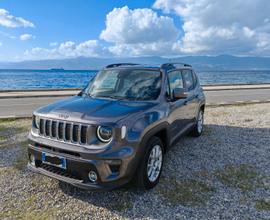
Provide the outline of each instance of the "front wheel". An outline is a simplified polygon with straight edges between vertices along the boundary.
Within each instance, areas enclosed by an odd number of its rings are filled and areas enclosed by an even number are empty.
[[[162,141],[157,137],[152,137],[148,142],[146,148],[145,154],[144,154],[141,162],[138,168],[135,178],[137,185],[140,189],[145,189],[147,190],[152,188],[156,186],[159,181],[162,169],[164,156],[164,149]]]
[[[196,123],[192,131],[191,130],[191,135],[195,137],[197,137],[201,135],[203,131],[204,121],[204,112],[201,108],[200,110],[197,117]]]

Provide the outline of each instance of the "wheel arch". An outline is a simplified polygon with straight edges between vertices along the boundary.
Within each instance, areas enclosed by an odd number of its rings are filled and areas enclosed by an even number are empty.
[[[201,109],[204,113],[205,107],[205,103],[203,103],[200,107],[200,111]]]
[[[169,126],[167,122],[164,122],[154,127],[145,134],[142,139],[141,144],[141,149],[145,148],[145,146],[150,139],[150,138],[155,136],[161,139],[161,140],[163,144],[164,150],[166,153],[169,147],[170,140],[169,131]]]

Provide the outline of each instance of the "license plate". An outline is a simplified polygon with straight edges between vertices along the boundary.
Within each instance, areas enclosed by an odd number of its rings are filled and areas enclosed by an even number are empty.
[[[66,162],[66,158],[50,154],[43,152],[42,153],[42,163],[47,164],[58,167],[64,169],[66,169],[67,164]]]

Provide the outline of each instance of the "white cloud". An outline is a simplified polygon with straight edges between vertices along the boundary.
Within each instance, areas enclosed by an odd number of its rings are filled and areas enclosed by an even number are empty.
[[[57,47],[51,49],[38,47],[28,50],[25,51],[24,55],[26,59],[55,59],[70,58],[81,57],[79,56],[91,57],[108,56],[109,52],[106,48],[99,44],[100,43],[96,40],[87,40],[89,41],[82,42],[78,44],[72,41],[67,41],[62,43]]]
[[[72,41],[68,41],[58,44],[54,43],[50,43],[51,49],[38,47],[25,51],[25,56],[29,59],[42,59],[61,58],[85,56],[88,57],[106,57],[115,55],[120,56],[154,55],[170,55],[175,52],[172,49],[179,35],[179,31],[175,26],[172,18],[165,16],[159,16],[151,9],[136,9],[132,10],[125,6],[125,7],[113,9],[107,16],[106,21],[106,28],[100,33],[100,38],[112,44],[108,46],[103,46],[99,40],[90,40],[77,44]]]
[[[75,42],[70,41],[66,41],[68,42],[61,43],[58,48],[57,51],[59,53],[65,56],[74,57],[76,56],[76,46]]]
[[[175,40],[178,36],[178,31],[174,24],[173,19],[165,16],[158,16],[157,13],[150,9],[142,8],[144,9],[136,9],[132,10],[125,6],[125,7],[113,9],[106,17],[106,29],[101,32],[100,37],[105,40],[109,42],[130,44],[139,43],[149,43],[161,41],[171,41]]]
[[[20,36],[20,40],[25,41],[33,39],[35,39],[35,36],[34,36],[30,34],[23,34],[21,35]]]
[[[228,0],[224,1],[212,0],[156,0],[153,7],[157,9],[161,9],[166,13],[176,13],[183,21],[183,27],[184,35],[176,46],[179,50],[185,53],[211,53],[215,54],[222,53],[226,53],[242,55],[253,54],[266,55],[270,55],[270,21],[269,23],[270,15],[270,0]]]
[[[0,8],[0,26],[2,26],[10,28],[23,27],[34,27],[34,24],[32,22],[28,21],[23,18],[19,17],[16,17],[10,14],[7,10],[3,9]]]
[[[54,47],[58,46],[58,42],[52,42],[49,44],[50,47]]]
[[[100,45],[98,41],[96,40],[90,40],[83,42],[78,45],[77,45],[76,49],[78,56],[85,56],[89,57],[93,56],[96,57],[106,55],[104,56],[108,55],[108,52],[106,48]]]
[[[148,55],[154,54],[159,55],[163,55],[171,52],[172,45],[177,39],[179,35],[179,31],[174,24],[173,19],[167,16],[160,16],[151,9],[144,8],[131,10],[127,6],[120,8],[115,8],[106,15],[106,28],[100,33],[100,38],[115,45],[109,47],[110,52],[118,56]]]
[[[122,57],[125,56],[144,56],[148,55],[159,56],[164,56],[179,55],[179,49],[175,47],[175,43],[173,42],[152,42],[154,43],[150,43],[124,44],[117,44],[108,48],[110,52],[114,55]]]

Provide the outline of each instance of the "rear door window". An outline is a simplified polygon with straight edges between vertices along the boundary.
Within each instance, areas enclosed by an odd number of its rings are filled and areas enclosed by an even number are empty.
[[[194,85],[193,75],[191,70],[182,70],[182,75],[185,86],[186,89],[189,90],[193,89]]]
[[[184,88],[182,76],[181,71],[180,71],[176,70],[178,71],[173,71],[168,73],[169,83],[170,91],[171,97],[173,93],[173,91],[176,87],[177,88]]]

